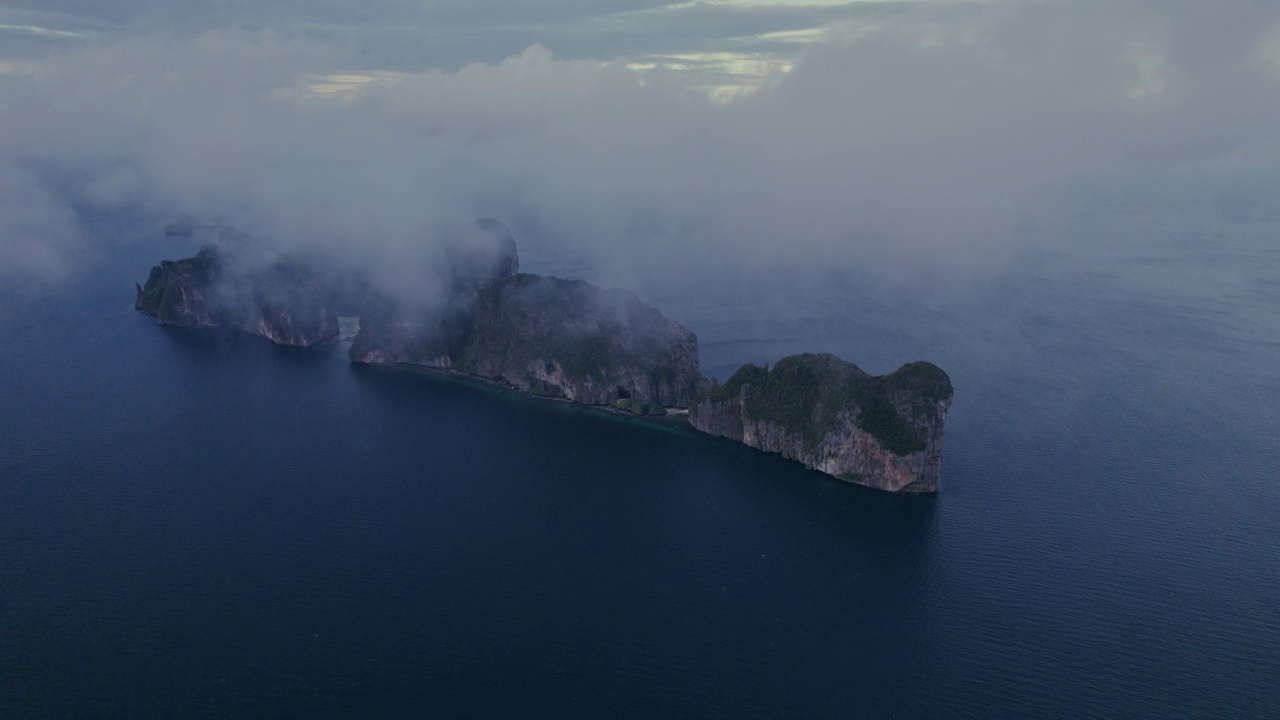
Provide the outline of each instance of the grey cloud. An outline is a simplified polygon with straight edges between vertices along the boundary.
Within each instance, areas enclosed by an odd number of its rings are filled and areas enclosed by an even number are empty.
[[[1069,211],[1073,189],[1125,181],[1157,186],[1169,176],[1212,178],[1244,172],[1272,172],[1280,151],[1279,67],[1260,58],[1263,44],[1280,40],[1280,11],[1254,4],[1247,26],[1186,6],[1077,2],[1012,6],[919,8],[875,17],[878,29],[807,49],[790,76],[744,100],[720,106],[661,78],[645,83],[621,65],[556,59],[539,46],[498,63],[422,72],[371,85],[348,101],[287,91],[299,77],[351,67],[352,56],[325,43],[261,33],[215,33],[191,41],[160,36],[53,54],[35,75],[0,77],[0,167],[96,161],[82,194],[94,203],[139,203],[157,211],[224,215],[283,246],[344,253],[410,286],[439,229],[479,216],[493,215],[513,223],[527,253],[571,251],[595,257],[607,280],[632,285],[674,275],[696,283],[725,267],[786,262],[912,270],[926,264],[968,268],[997,263],[1023,243],[1052,241],[1019,233],[1022,222]],[[52,207],[48,194],[29,175],[5,192]],[[5,232],[6,255],[30,256],[32,234]],[[65,260],[69,246],[53,243],[48,252]]]
[[[46,189],[26,171],[10,164],[0,164],[0,282],[32,277],[43,278],[64,276],[69,266],[68,255],[79,250],[80,239],[74,216],[62,201]]]

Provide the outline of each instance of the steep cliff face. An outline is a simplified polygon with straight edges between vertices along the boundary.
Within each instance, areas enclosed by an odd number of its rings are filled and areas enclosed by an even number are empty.
[[[606,405],[635,414],[661,414],[663,407],[688,407],[701,387],[696,336],[628,292],[599,289],[585,282],[518,273],[519,259],[509,230],[496,220],[482,220],[467,237],[449,248],[450,281],[445,296],[427,307],[407,307],[391,301],[362,314],[361,330],[349,350],[352,361],[373,364],[412,364],[482,377],[536,395],[561,398],[589,405]]]
[[[337,296],[334,273],[295,259],[284,259],[269,264],[262,268],[239,272],[225,272],[217,296],[228,324],[269,339],[277,344],[304,347],[335,338],[339,331],[336,314],[333,309]]]
[[[224,323],[211,296],[221,274],[221,267],[215,248],[206,245],[195,257],[177,261],[164,261],[152,268],[145,285],[138,285],[134,309],[155,316],[160,323],[193,327],[216,327]]]
[[[306,317],[300,318],[295,316],[293,311],[286,307],[267,306],[252,315],[249,324],[236,326],[246,331],[266,338],[279,345],[306,347],[337,337],[339,330],[337,316],[321,312],[315,312],[310,308],[305,308]]]
[[[944,424],[954,391],[945,372],[928,362],[913,362],[886,376],[873,376],[834,356],[804,354],[781,359],[773,368],[744,365],[723,385],[708,382],[700,375],[697,336],[626,291],[600,289],[585,282],[519,273],[519,258],[510,232],[498,221],[483,220],[437,246],[443,252],[424,271],[423,285],[436,290],[430,301],[409,305],[361,275],[315,257],[252,264],[208,246],[193,258],[154,266],[145,285],[137,288],[136,308],[167,324],[200,327],[236,327],[284,345],[308,346],[339,335],[338,313],[360,316],[359,330],[348,352],[353,363],[411,364],[483,378],[532,394],[644,415],[662,415],[672,408],[687,408],[694,428],[781,455],[848,481],[892,492],[938,492]]]
[[[537,395],[562,398],[589,405],[610,405],[636,413],[652,412],[650,405],[685,408],[694,399],[701,385],[696,335],[624,291],[602,290],[582,281],[520,274],[495,278],[477,290],[470,303],[455,303],[446,310],[412,320],[392,318],[363,327],[350,352],[353,361],[369,363],[406,363],[451,370],[485,378]]]
[[[267,338],[278,344],[305,347],[330,339],[338,334],[337,317],[330,309],[334,293],[315,270],[301,263],[281,261],[251,272],[231,270],[216,248],[207,245],[193,258],[177,261],[166,261],[153,268],[145,285],[137,287],[135,309],[155,316],[163,324],[191,327],[235,327]]]
[[[669,407],[689,407],[701,384],[696,335],[625,291],[599,289],[585,282],[520,274],[487,286],[478,295],[472,337],[456,364],[459,369],[476,375],[498,378],[525,391],[560,396],[585,404],[606,405],[623,399]]]
[[[363,364],[408,364],[441,369],[453,369],[456,359],[464,352],[471,335],[474,315],[472,306],[463,304],[442,309],[436,308],[409,310],[396,306],[377,308],[361,316],[361,326],[348,352],[350,360]]]
[[[755,448],[779,454],[844,480],[892,492],[937,492],[940,488],[943,429],[954,391],[945,372],[928,362],[911,363],[888,375],[876,377],[834,356],[805,354],[781,359],[772,369],[746,365],[722,386],[714,386],[701,395],[690,411],[690,424],[706,433],[735,439]]]

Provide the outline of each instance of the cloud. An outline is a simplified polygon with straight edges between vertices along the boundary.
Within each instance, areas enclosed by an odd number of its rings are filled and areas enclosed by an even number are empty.
[[[44,188],[22,169],[11,166],[0,165],[0,282],[32,278],[62,278],[69,267],[68,254],[76,250],[80,240],[78,228],[73,215],[62,201]]]
[[[1064,2],[1008,5],[928,5],[847,20],[801,53],[793,69],[748,97],[718,104],[662,73],[640,77],[622,61],[558,60],[540,44],[499,62],[420,72],[362,73],[351,48],[267,32],[217,31],[190,41],[167,34],[50,52],[26,72],[0,74],[0,164],[8,178],[0,204],[49,208],[19,225],[0,224],[0,258],[24,257],[21,267],[48,272],[74,255],[65,241],[33,244],[32,226],[48,221],[51,237],[65,237],[53,189],[23,167],[79,167],[83,201],[224,216],[282,245],[346,253],[408,283],[434,232],[466,219],[493,214],[510,222],[527,252],[577,251],[595,258],[607,278],[630,284],[688,269],[691,283],[720,267],[783,261],[906,269],[923,264],[971,267],[995,262],[1029,240],[1017,232],[1024,220],[1068,209],[1071,190],[1129,179],[1154,185],[1167,176],[1274,167],[1280,144],[1280,70],[1275,62],[1280,13],[1264,3],[1242,4],[1223,14],[1194,4]]]

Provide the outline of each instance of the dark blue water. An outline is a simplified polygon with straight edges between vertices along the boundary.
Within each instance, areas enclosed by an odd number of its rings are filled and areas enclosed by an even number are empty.
[[[700,333],[706,371],[724,377],[738,364],[802,350],[831,350],[880,373],[919,357],[943,364],[957,385],[939,497],[895,497],[852,486],[728,442],[411,371],[351,367],[340,347],[299,353],[246,337],[207,336],[162,328],[131,310],[132,286],[156,259],[190,254],[186,244],[121,244],[66,287],[4,295],[0,360],[0,716],[350,717],[374,715],[618,717],[1280,717],[1280,256],[1257,218],[1194,220],[1112,212],[1099,222],[1111,239],[1058,252],[1023,252],[1005,267],[961,280],[883,281],[840,270],[759,278],[752,284],[650,286],[646,298]],[[154,230],[103,217],[92,228],[104,237],[143,237]]]

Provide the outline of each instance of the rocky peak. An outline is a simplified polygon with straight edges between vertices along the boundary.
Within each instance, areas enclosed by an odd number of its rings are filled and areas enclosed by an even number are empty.
[[[724,385],[714,385],[698,399],[690,414],[691,425],[705,432],[735,439],[765,451],[775,452],[842,479],[890,491],[935,492],[939,489],[943,426],[953,393],[950,380],[940,368],[927,362],[913,362],[886,376],[872,376],[854,365],[829,354],[803,354],[780,359],[772,369],[748,364],[739,369]]]
[[[451,287],[454,292],[464,292],[475,291],[487,283],[516,275],[519,269],[519,259],[515,241],[508,227],[493,218],[485,218],[478,221],[472,226],[458,233],[449,243],[446,254],[451,280]]]

